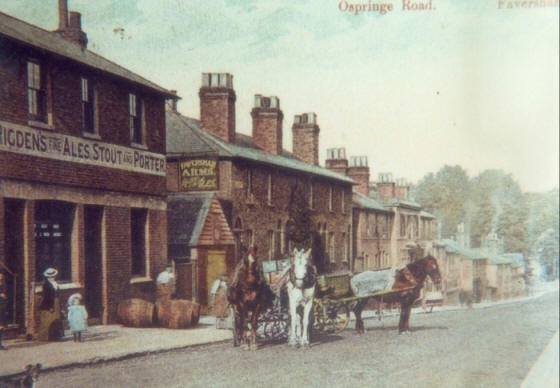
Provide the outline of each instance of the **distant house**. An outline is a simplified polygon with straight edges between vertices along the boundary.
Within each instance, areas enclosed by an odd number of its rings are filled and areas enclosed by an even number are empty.
[[[447,303],[452,304],[458,301],[460,292],[472,293],[475,302],[480,302],[485,300],[496,301],[521,296],[525,291],[526,286],[524,277],[525,273],[525,260],[522,253],[509,253],[505,254],[488,247],[478,248],[469,248],[464,245],[464,240],[458,235],[456,240],[447,239],[437,242],[435,252],[439,262],[444,281],[443,290]],[[498,242],[499,239],[490,237],[489,241]],[[501,246],[498,244],[490,246],[493,248]]]
[[[367,156],[354,156],[347,160],[345,148],[327,149],[326,167],[333,171],[343,174],[351,178],[356,182],[353,195],[353,234],[352,239],[354,256],[352,268],[355,272],[401,267],[431,251],[433,242],[436,238],[437,229],[435,217],[429,213],[422,210],[421,205],[409,198],[409,187],[404,180],[393,181],[392,174],[380,174],[379,179],[376,183],[373,191],[370,181],[370,171]]]

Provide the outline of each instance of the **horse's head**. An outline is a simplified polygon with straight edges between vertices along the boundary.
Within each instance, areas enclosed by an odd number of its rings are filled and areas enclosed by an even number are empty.
[[[297,288],[302,288],[303,286],[304,280],[308,270],[308,266],[310,257],[311,249],[306,250],[308,251],[303,250],[305,249],[299,250],[295,247],[291,261],[293,276],[295,282],[294,286]]]
[[[441,275],[439,269],[439,267],[437,261],[433,256],[429,255],[422,260],[425,260],[425,270],[427,274],[435,285],[440,286],[441,284]]]

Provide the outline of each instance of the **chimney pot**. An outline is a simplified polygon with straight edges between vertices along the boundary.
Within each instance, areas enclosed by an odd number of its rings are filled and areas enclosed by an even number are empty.
[[[71,28],[75,28],[76,29],[81,30],[81,14],[78,12],[74,11],[70,11],[69,23],[69,27]]]
[[[327,148],[326,168],[342,175],[347,175],[348,161],[346,158],[345,148],[332,148],[328,149]]]
[[[365,196],[369,196],[369,186],[370,170],[368,164],[367,156],[351,156],[350,159],[350,165],[348,168],[348,176],[354,180],[357,184],[353,190]]]

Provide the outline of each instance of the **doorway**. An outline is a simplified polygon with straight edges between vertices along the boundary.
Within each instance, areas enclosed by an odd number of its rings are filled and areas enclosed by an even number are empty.
[[[25,325],[24,268],[24,207],[25,201],[14,199],[4,199],[4,217],[5,243],[5,260],[4,265],[0,266],[0,270],[5,276],[7,288],[8,306],[7,305],[8,320],[8,324],[23,329]]]
[[[85,304],[90,318],[94,320],[101,320],[103,313],[103,284],[102,261],[102,226],[103,208],[99,206],[84,206],[84,224],[85,246]]]
[[[211,299],[210,296],[210,292],[213,284],[215,280],[219,279],[222,275],[226,274],[227,269],[226,262],[226,251],[213,251],[208,251],[207,280],[207,299],[205,304],[209,303]]]

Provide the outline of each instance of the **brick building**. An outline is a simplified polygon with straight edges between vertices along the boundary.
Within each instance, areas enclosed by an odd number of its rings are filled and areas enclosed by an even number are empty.
[[[333,171],[343,174],[353,179],[356,183],[353,194],[353,243],[354,261],[353,270],[357,272],[371,270],[401,267],[417,256],[431,252],[432,243],[436,238],[437,227],[434,216],[422,210],[420,205],[409,198],[409,186],[402,180],[394,183],[391,174],[381,174],[373,190],[370,181],[370,172],[367,157],[361,156],[346,158],[345,148],[335,148],[327,150],[326,167]],[[418,245],[422,248],[423,252],[419,252]]]
[[[68,15],[66,0],[59,0],[59,25],[57,31],[46,31],[0,12],[0,270],[6,271],[9,284],[9,309],[11,326],[21,331],[34,332],[35,311],[41,292],[42,272],[49,267],[57,267],[62,302],[73,292],[82,292],[91,317],[102,323],[115,322],[117,305],[124,298],[136,296],[152,300],[154,296],[154,276],[164,269],[167,262],[165,150],[165,101],[174,95],[159,86],[88,50],[86,34],[81,30],[80,14],[74,11]]]
[[[294,143],[293,154],[282,149],[283,115],[278,98],[256,95],[251,115],[253,120],[252,137],[235,132],[235,94],[232,74],[203,74],[200,91],[200,120],[185,117],[172,108],[167,114],[167,154],[169,202],[192,192],[212,192],[218,200],[234,238],[234,249],[231,254],[222,248],[209,246],[205,250],[220,251],[226,265],[215,263],[230,272],[236,260],[241,257],[243,248],[253,245],[258,246],[260,260],[273,260],[285,256],[293,245],[288,236],[293,224],[290,209],[297,195],[303,196],[311,218],[311,230],[315,232],[316,252],[327,261],[329,269],[348,268],[351,252],[352,179],[318,166],[319,127],[315,113],[296,115],[292,127]],[[189,257],[193,267],[192,288],[194,298],[206,304],[211,280],[207,273],[220,274],[210,267],[206,254],[187,243],[188,236],[170,240],[170,257]],[[175,225],[169,224],[171,237]],[[216,245],[224,245],[219,240]]]

